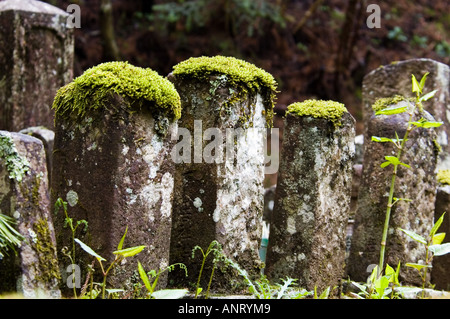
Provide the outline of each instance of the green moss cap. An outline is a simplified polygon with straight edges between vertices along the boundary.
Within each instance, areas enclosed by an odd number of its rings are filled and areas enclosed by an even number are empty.
[[[376,112],[377,112],[391,106],[398,104],[398,103],[403,101],[407,101],[408,99],[400,95],[395,95],[395,96],[377,99],[373,105],[372,104],[372,109]]]
[[[344,104],[337,102],[329,100],[318,100],[311,99],[301,102],[297,102],[290,104],[287,108],[287,113],[289,113],[300,116],[310,116],[316,118],[323,118],[336,123],[342,118],[344,112],[348,112]]]
[[[265,107],[269,114],[273,112],[274,100],[277,87],[277,84],[272,75],[262,69],[257,67],[253,64],[233,57],[217,56],[210,57],[202,56],[200,57],[193,57],[181,62],[173,67],[173,75],[185,78],[196,78],[202,80],[214,75],[226,75],[228,83],[239,86],[243,86],[253,94],[260,92],[263,97]]]
[[[193,57],[181,62],[173,67],[173,74],[177,75],[186,76],[197,78],[203,78],[206,76],[224,74],[228,76],[231,83],[240,84],[245,84],[250,88],[257,90],[263,87],[275,92],[277,87],[277,84],[272,75],[260,68],[248,62],[232,57],[219,56],[209,57],[201,56],[203,57]]]
[[[87,70],[80,76],[76,78],[69,84],[59,89],[53,103],[53,107],[58,115],[75,112],[79,115],[83,115],[87,109],[96,109],[104,106],[104,102],[107,96],[112,92],[116,93],[122,96],[137,100],[153,102],[155,108],[159,108],[168,117],[173,120],[180,118],[181,114],[181,103],[179,95],[174,86],[170,81],[164,78],[154,71],[148,68],[135,67],[127,62],[106,62],[98,65]]]
[[[437,174],[437,181],[442,184],[445,185],[450,185],[450,170],[439,170]]]

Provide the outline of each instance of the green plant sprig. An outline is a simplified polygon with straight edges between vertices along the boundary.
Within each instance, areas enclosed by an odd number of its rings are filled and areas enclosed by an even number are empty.
[[[411,132],[417,128],[433,128],[441,126],[443,122],[436,122],[428,121],[422,118],[418,121],[412,121],[417,107],[422,114],[423,110],[423,106],[422,102],[427,101],[435,95],[436,90],[423,95],[423,90],[428,73],[428,71],[421,79],[419,83],[414,75],[412,75],[412,91],[416,96],[415,101],[412,108],[407,105],[396,105],[379,110],[374,114],[379,115],[389,115],[400,114],[406,112],[409,114],[409,119],[407,123],[407,128],[403,138],[399,138],[397,132],[394,139],[373,136],[371,141],[378,142],[391,142],[398,150],[396,156],[385,156],[386,161],[381,164],[382,169],[393,164],[393,171],[391,179],[389,195],[386,211],[385,219],[381,243],[380,244],[380,255],[378,267],[378,276],[380,277],[384,268],[384,260],[387,236],[392,207],[400,200],[405,200],[409,201],[409,199],[399,198],[394,198],[395,182],[399,166],[410,168],[408,164],[402,162],[401,158],[405,150],[406,143]]]

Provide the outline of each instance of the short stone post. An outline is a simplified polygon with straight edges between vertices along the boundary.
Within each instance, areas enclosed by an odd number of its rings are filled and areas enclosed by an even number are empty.
[[[61,294],[59,288],[60,275],[57,258],[55,235],[52,220],[48,189],[47,170],[44,147],[41,141],[33,137],[23,134],[0,131],[0,213],[10,217],[15,222],[14,227],[21,236],[20,246],[16,247],[17,255],[11,249],[0,261],[0,292],[19,292],[27,298],[59,298]]]
[[[420,279],[416,270],[404,266],[408,262],[417,262],[425,257],[425,249],[397,228],[403,228],[424,236],[428,234],[433,224],[435,199],[436,195],[436,171],[437,159],[436,132],[432,129],[420,129],[413,130],[409,136],[401,161],[412,168],[399,167],[396,179],[394,197],[401,199],[407,199],[412,201],[398,200],[391,211],[384,262],[395,268],[400,261],[403,266],[400,275],[404,283],[420,284]],[[391,143],[382,143],[371,141],[371,136],[394,138],[396,132],[400,139],[404,136],[409,118],[409,114],[405,112],[397,115],[375,115],[374,111],[366,130],[363,167],[347,270],[350,278],[356,281],[365,281],[370,274],[372,268],[379,263],[380,248],[392,176],[393,172],[391,167],[380,167],[385,160],[385,156],[391,155],[396,156],[398,149]],[[388,98],[378,100],[374,107],[380,109],[388,107],[403,106],[411,107],[411,102]],[[430,121],[435,121],[431,115],[425,111],[422,115],[417,112],[416,117],[422,116]]]
[[[68,14],[60,9],[41,1],[27,0],[4,0],[0,4],[0,129],[11,131],[18,131],[29,127],[42,125],[52,129],[54,116],[51,107],[57,90],[62,86],[71,81],[73,74],[73,30],[66,26]]]
[[[276,281],[287,277],[298,278],[299,286],[309,289],[316,287],[320,290],[337,285],[343,275],[346,247],[346,232],[350,208],[353,160],[355,152],[355,132],[354,127],[355,121],[343,104],[331,101],[309,100],[289,105],[284,127],[283,142],[274,208],[270,229],[266,273],[270,279]]]
[[[424,89],[425,93],[437,90],[436,96],[424,103],[425,110],[429,112],[436,120],[444,122],[444,124],[437,132],[437,142],[442,146],[442,151],[439,155],[438,166],[439,169],[450,169],[450,120],[449,116],[450,94],[450,66],[430,59],[410,59],[412,60],[399,61],[376,69],[366,75],[363,80],[362,90],[363,100],[363,119],[366,129],[373,114],[372,106],[379,98],[389,98],[398,95],[406,97],[416,97],[411,91],[411,76],[413,73],[419,81],[425,73],[429,72]]]
[[[248,272],[249,276],[259,275],[262,265],[258,254],[262,233],[265,161],[264,142],[266,127],[271,125],[275,81],[271,75],[249,63],[235,58],[217,56],[211,57],[191,58],[175,66],[169,78],[175,85],[180,95],[182,103],[183,115],[179,121],[179,131],[181,139],[174,149],[174,159],[177,163],[176,168],[171,249],[171,263],[180,262],[187,264],[189,277],[185,277],[184,272],[171,272],[169,276],[179,285],[195,286],[203,257],[198,250],[192,259],[192,251],[195,246],[201,247],[205,253],[210,243],[215,240],[221,244],[224,254]],[[211,290],[225,292],[247,289],[241,276],[236,275],[229,269],[215,269]],[[206,290],[211,270],[212,257],[209,257],[201,280],[201,286]]]
[[[52,164],[53,153],[54,135],[54,131],[42,126],[36,127],[30,127],[19,131],[19,133],[26,134],[37,138],[42,141],[46,155],[47,165],[48,176],[48,180],[51,181],[51,174],[53,163]]]
[[[447,243],[450,242],[450,170],[439,170],[437,176],[438,182],[438,186],[436,195],[435,212],[434,220],[435,222],[445,213],[443,221],[437,233],[446,233],[443,243]],[[448,270],[450,267],[450,254],[434,257],[432,262],[431,277],[431,282],[435,287],[436,290],[443,290],[450,291],[450,274]]]
[[[146,271],[164,269],[168,266],[170,241],[174,164],[170,157],[172,143],[171,136],[176,133],[176,121],[180,116],[180,100],[173,84],[150,69],[139,68],[124,62],[110,62],[101,64],[86,71],[72,82],[59,90],[53,104],[56,112],[52,188],[52,204],[59,198],[68,202],[68,215],[76,221],[84,220],[88,222],[87,233],[80,227],[75,235],[110,263],[115,257],[114,253],[128,226],[123,248],[145,245],[145,249],[136,257],[131,257],[124,263],[120,264],[114,273],[109,275],[108,286],[116,288],[129,288],[140,278],[135,276],[138,259]],[[54,220],[59,248],[66,246],[71,250],[71,231],[63,227],[65,216],[61,210]],[[87,265],[91,264],[92,258],[77,245],[75,262],[81,267],[83,281],[86,275]],[[72,272],[65,272],[70,263],[69,259],[60,254],[60,265],[64,269],[63,278]],[[159,279],[160,287],[166,286],[167,270]],[[97,275],[102,276],[96,263]]]

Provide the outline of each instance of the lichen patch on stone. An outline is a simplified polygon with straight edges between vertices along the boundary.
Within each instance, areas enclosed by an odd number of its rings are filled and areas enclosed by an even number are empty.
[[[437,174],[437,181],[442,184],[445,185],[450,185],[450,170],[439,170]]]

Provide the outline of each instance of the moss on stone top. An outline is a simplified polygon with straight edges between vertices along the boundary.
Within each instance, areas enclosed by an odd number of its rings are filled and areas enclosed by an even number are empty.
[[[399,95],[395,95],[395,96],[377,99],[373,105],[371,106],[375,113],[386,108],[390,106],[400,103],[398,102],[407,101],[409,100],[403,96]]]
[[[348,112],[344,104],[337,102],[329,100],[320,100],[310,99],[302,102],[297,102],[290,104],[287,108],[287,114],[292,114],[300,116],[310,116],[316,118],[323,118],[328,120],[336,124],[339,122],[345,112]]]
[[[185,78],[194,78],[204,80],[211,76],[218,75],[226,75],[226,80],[229,84],[244,87],[252,94],[260,93],[263,97],[264,105],[266,109],[266,118],[272,119],[275,95],[277,88],[277,84],[273,76],[269,73],[251,63],[233,57],[217,56],[210,57],[203,56],[199,57],[193,57],[181,62],[173,67],[173,75]]]
[[[170,81],[164,78],[154,71],[148,68],[142,68],[134,66],[126,62],[120,62],[116,61],[103,63],[89,69],[70,83],[59,89],[53,103],[53,107],[57,115],[63,115],[69,113],[76,112],[78,116],[83,116],[88,109],[97,109],[103,107],[107,97],[112,93],[116,93],[122,96],[141,101],[148,101],[170,119],[175,120],[181,117],[181,103],[179,95],[174,86]]]
[[[450,170],[439,170],[437,174],[437,181],[442,184],[445,185],[450,185]]]

